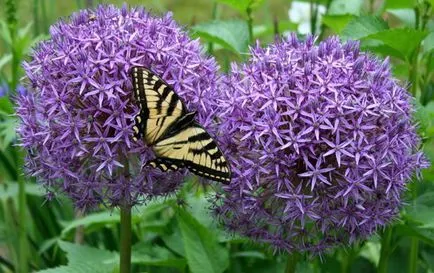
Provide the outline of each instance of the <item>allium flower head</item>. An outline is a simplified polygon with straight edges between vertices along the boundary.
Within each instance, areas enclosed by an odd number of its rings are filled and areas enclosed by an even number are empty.
[[[415,171],[428,166],[428,162],[418,150],[420,142],[412,122],[411,96],[391,76],[388,60],[382,61],[359,51],[357,42],[341,44],[337,38],[332,38],[315,45],[312,36],[301,42],[293,35],[286,40],[263,48],[257,46],[251,50],[251,61],[245,65],[232,67],[232,74],[224,80],[221,89],[226,92],[226,98],[220,101],[221,130],[228,136],[223,147],[233,168],[234,177],[222,196],[217,197],[215,211],[228,228],[262,242],[268,242],[276,249],[318,252],[337,244],[347,243],[370,234],[391,221],[397,215],[401,201],[400,196]]]
[[[152,150],[141,141],[133,144],[132,137],[133,118],[139,111],[133,98],[130,70],[134,66],[144,66],[156,73],[172,86],[185,101],[189,109],[198,111],[199,121],[208,128],[212,119],[208,102],[215,97],[218,68],[214,59],[201,56],[202,49],[197,40],[191,40],[183,29],[177,25],[170,14],[161,17],[154,17],[141,8],[128,9],[124,6],[120,9],[110,6],[101,6],[93,11],[87,10],[71,15],[69,22],[61,21],[50,28],[51,38],[39,44],[33,52],[31,61],[24,64],[30,90],[28,94],[19,98],[17,111],[22,121],[18,130],[24,148],[28,150],[27,167],[31,175],[38,176],[48,191],[64,191],[82,208],[91,207],[106,199],[110,205],[117,205],[122,199],[134,203],[141,197],[165,194],[174,190],[182,181],[182,174],[175,172],[164,174],[152,168],[141,169],[142,164],[152,158]]]

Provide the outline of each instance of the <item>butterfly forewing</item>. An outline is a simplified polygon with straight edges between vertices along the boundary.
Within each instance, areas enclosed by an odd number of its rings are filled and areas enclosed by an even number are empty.
[[[137,138],[144,137],[146,142],[151,145],[157,142],[164,134],[167,129],[183,115],[186,113],[186,108],[179,97],[168,84],[148,70],[140,67],[133,67],[133,84],[135,96],[141,110],[138,116],[136,116],[135,137]]]
[[[133,83],[135,98],[141,110],[139,114],[135,117],[134,138],[138,139],[143,137],[146,143],[152,146],[157,158],[145,164],[159,168],[163,171],[176,170],[183,167],[187,167],[190,171],[198,175],[217,181],[225,183],[229,183],[231,178],[230,168],[222,153],[213,139],[194,119],[195,112],[187,112],[186,108],[182,101],[172,88],[161,79],[150,71],[141,67],[134,67],[132,72],[133,76]]]

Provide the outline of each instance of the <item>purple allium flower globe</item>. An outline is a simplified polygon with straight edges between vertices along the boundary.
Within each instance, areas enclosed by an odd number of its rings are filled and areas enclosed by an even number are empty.
[[[414,172],[429,165],[419,150],[419,140],[412,122],[412,97],[391,77],[388,61],[381,61],[360,51],[356,42],[341,44],[337,38],[330,38],[316,46],[311,36],[302,42],[293,35],[287,39],[264,48],[258,46],[252,49],[250,63],[232,67],[232,74],[222,81],[221,89],[227,96],[219,101],[220,107],[221,130],[227,136],[222,147],[232,165],[234,176],[231,183],[215,201],[215,211],[227,228],[259,241],[269,243],[276,249],[290,251],[304,251],[319,253],[332,246],[353,241],[369,235],[395,218],[401,203],[400,196]]]
[[[133,99],[130,72],[131,66],[144,66],[152,70],[170,84],[186,102],[189,109],[198,111],[198,120],[209,130],[213,119],[209,101],[215,99],[218,66],[213,58],[204,57],[198,41],[190,39],[185,31],[175,23],[170,14],[161,17],[154,17],[141,8],[128,9],[124,5],[121,10],[113,6],[99,6],[95,11],[88,10],[73,14],[68,22],[61,21],[50,28],[51,38],[39,44],[33,53],[31,61],[24,64],[30,87],[29,93],[19,98],[17,112],[22,121],[18,131],[22,141],[22,146],[29,151],[26,163],[29,174],[39,177],[48,192],[63,191],[71,197],[79,208],[91,208],[106,199],[109,205],[118,205],[124,199],[132,205],[143,198],[172,193],[183,180],[183,174],[179,172],[163,173],[154,168],[140,168],[152,155],[151,149],[141,141],[135,144],[132,140],[133,119],[139,110]]]

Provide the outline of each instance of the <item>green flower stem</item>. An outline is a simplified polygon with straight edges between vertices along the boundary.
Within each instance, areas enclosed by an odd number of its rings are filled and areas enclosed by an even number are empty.
[[[287,260],[286,267],[284,272],[287,273],[295,273],[296,271],[296,267],[297,263],[300,258],[300,254],[298,252],[294,252],[290,254],[289,253]]]
[[[131,230],[132,227],[131,222],[131,206],[127,204],[123,204],[120,209],[120,216],[121,220],[120,227],[120,273],[131,273],[131,239],[132,235]]]
[[[27,252],[27,241],[26,228],[25,230],[26,224],[26,199],[25,182],[22,176],[19,176],[18,185],[18,196],[19,218],[19,255],[18,260],[19,258],[20,272],[24,273],[28,273]]]
[[[414,238],[412,239],[411,240],[410,254],[409,261],[409,273],[416,273],[417,271],[418,254],[419,246],[419,240],[416,238]]]
[[[392,227],[387,227],[382,236],[381,244],[380,261],[379,259],[378,269],[377,273],[385,273],[387,272],[388,264],[388,259],[391,251],[390,246],[391,246],[392,234]]]

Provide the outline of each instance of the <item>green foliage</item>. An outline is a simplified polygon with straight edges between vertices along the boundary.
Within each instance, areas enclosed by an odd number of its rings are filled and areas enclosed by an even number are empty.
[[[217,2],[225,4],[238,11],[243,15],[247,15],[248,9],[253,10],[257,8],[266,1],[264,0],[217,0]]]
[[[348,23],[346,27],[342,31],[342,35],[344,39],[351,39],[356,40],[364,38],[368,36],[388,29],[387,23],[383,20],[377,17],[373,16],[363,16],[359,17],[356,17]]]
[[[401,59],[406,60],[410,62],[412,57],[416,50],[420,45],[423,39],[427,36],[427,32],[418,30],[410,29],[392,29],[388,30],[380,31],[364,37],[367,40],[371,39],[374,40],[381,41],[383,45],[387,46],[395,50],[400,53]]]
[[[91,247],[74,244],[67,242],[63,241],[59,241],[58,244],[61,250],[65,252],[68,260],[68,265],[40,271],[38,273],[84,273],[89,273],[93,272],[98,273],[107,273],[112,272],[115,267],[117,260],[117,254],[112,252]]]
[[[215,43],[230,51],[234,52],[238,54],[245,53],[247,49],[249,39],[248,32],[248,27],[245,21],[236,20],[232,21],[216,21],[205,23],[199,24],[193,27],[193,36],[201,38],[204,41]]]
[[[220,246],[216,240],[215,241],[216,235],[212,231],[206,228],[188,213],[182,210],[177,210],[177,216],[184,244],[184,249],[190,270],[194,273],[223,273],[229,265],[228,252],[224,247]]]

